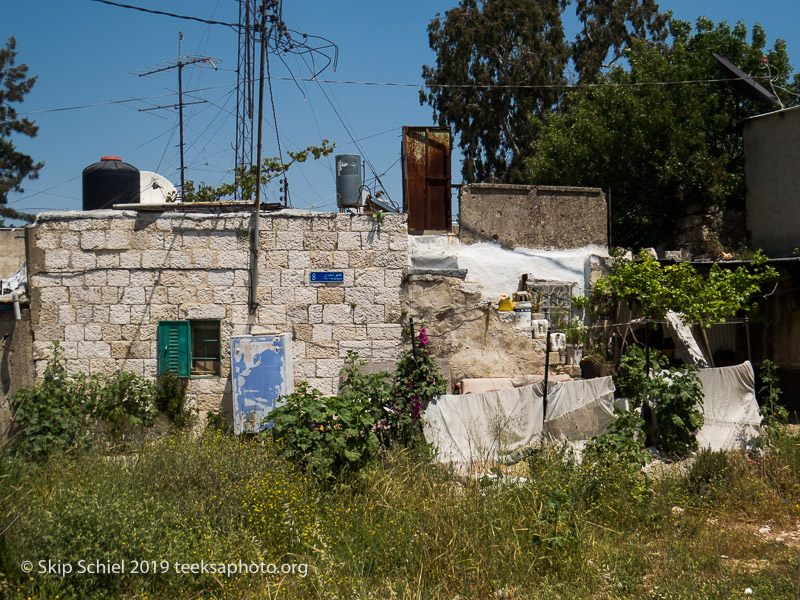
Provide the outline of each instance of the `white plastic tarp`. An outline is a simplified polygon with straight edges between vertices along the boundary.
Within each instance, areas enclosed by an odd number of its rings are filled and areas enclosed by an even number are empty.
[[[585,440],[605,432],[614,418],[614,394],[615,388],[611,376],[592,379],[558,383],[549,386],[547,412],[545,422],[545,430],[548,437],[560,440]]]
[[[460,395],[443,395],[431,402],[423,414],[425,438],[437,448],[439,462],[467,465],[489,460],[495,461],[506,455],[533,445],[541,438],[543,423],[541,392],[542,383],[500,391]]]
[[[536,444],[546,432],[548,436],[556,439],[575,440],[587,439],[605,431],[614,418],[614,386],[610,376],[591,380],[554,382],[548,384],[548,418],[543,422],[543,382],[506,390],[460,395],[444,395],[431,402],[423,415],[426,440],[437,448],[439,462],[466,465],[489,461],[496,461]]]
[[[751,363],[748,361],[736,366],[700,369],[698,374],[703,386],[704,398],[703,412],[705,419],[704,424],[697,436],[698,447],[716,450],[728,450],[748,446],[760,433],[761,418],[756,400],[754,371]]]

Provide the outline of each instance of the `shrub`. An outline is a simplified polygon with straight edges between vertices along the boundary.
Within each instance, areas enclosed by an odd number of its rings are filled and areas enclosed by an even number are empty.
[[[421,431],[419,420],[421,412],[425,409],[432,398],[446,392],[446,383],[434,359],[434,355],[425,328],[421,326],[417,339],[416,351],[407,351],[398,364],[393,380],[393,402],[389,416],[391,428],[396,431],[401,441],[407,444],[420,437]]]
[[[13,453],[31,459],[42,459],[55,452],[64,452],[87,447],[94,439],[98,422],[111,423],[111,434],[118,435],[125,424],[151,426],[157,414],[154,386],[144,378],[129,372],[117,372],[108,380],[97,375],[89,376],[81,372],[71,375],[66,370],[63,353],[57,341],[53,346],[53,355],[46,368],[43,380],[40,385],[23,388],[17,391],[11,400],[14,430],[11,446]]]
[[[659,448],[674,455],[683,456],[697,449],[696,433],[704,423],[702,408],[704,398],[701,383],[694,366],[684,366],[676,368],[664,370],[656,374],[651,380],[648,386],[648,398],[655,403],[654,411],[657,422],[656,434],[659,441]]]
[[[722,451],[713,451],[705,447],[697,455],[686,477],[686,485],[689,493],[701,500],[712,501],[725,491],[730,473],[730,467],[727,453]]]
[[[647,390],[648,380],[646,373],[646,366],[647,360],[646,351],[640,347],[635,345],[629,347],[620,359],[620,365],[614,376],[614,383],[619,396],[631,399],[634,406],[639,406]],[[649,356],[650,372],[655,373],[667,367],[668,361],[662,353],[652,348]]]
[[[186,377],[180,377],[169,371],[159,375],[156,387],[156,405],[158,410],[166,414],[172,424],[180,428],[189,424],[197,412],[186,406],[186,393],[188,381]]]
[[[762,425],[767,429],[768,433],[773,432],[788,421],[788,412],[786,408],[780,404],[780,399],[781,391],[779,385],[779,380],[776,372],[777,368],[773,362],[768,359],[763,361],[759,373],[762,385],[759,390],[760,410],[763,420]]]
[[[281,441],[281,448],[286,457],[299,463],[324,479],[334,478],[359,470],[373,458],[381,444],[377,431],[388,429],[389,425],[386,421],[388,398],[388,386],[382,382],[389,374],[363,375],[357,373],[358,355],[349,351],[345,367],[341,372],[343,383],[341,396],[324,397],[320,391],[309,387],[306,382],[300,382],[295,393],[282,397],[284,404],[270,412],[268,420],[272,422],[271,433],[274,439]]]

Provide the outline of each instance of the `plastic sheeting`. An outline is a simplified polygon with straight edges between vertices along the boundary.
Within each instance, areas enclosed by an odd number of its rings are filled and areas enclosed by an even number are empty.
[[[543,423],[543,383],[498,391],[460,395],[443,395],[429,405],[424,414],[426,440],[437,448],[439,462],[466,465],[489,461],[497,461],[536,444],[543,436],[567,440],[582,440],[605,431],[614,418],[614,386],[610,376],[591,380],[554,382],[548,384],[548,414]]]
[[[595,435],[605,432],[614,418],[614,393],[615,389],[611,376],[592,379],[554,384],[549,390],[547,413],[545,420],[545,428],[547,436],[559,440],[586,440]]]
[[[754,439],[760,435],[761,417],[756,399],[754,371],[751,362],[747,361],[739,365],[698,370],[698,374],[703,386],[704,398],[703,410],[705,418],[704,424],[697,436],[698,447],[716,450],[727,450],[745,447],[751,444]]]
[[[533,445],[542,437],[543,419],[541,394],[543,383],[500,391],[460,395],[443,395],[430,403],[423,415],[425,439],[437,448],[439,462],[467,465],[488,461],[499,461],[505,456]]]

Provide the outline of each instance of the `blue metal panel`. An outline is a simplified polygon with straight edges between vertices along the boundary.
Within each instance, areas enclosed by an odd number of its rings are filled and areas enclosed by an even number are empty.
[[[280,335],[260,335],[232,338],[231,343],[234,428],[236,434],[259,431],[271,425],[265,419],[272,409],[283,404],[276,401],[279,397],[294,391],[291,348],[292,334]]]

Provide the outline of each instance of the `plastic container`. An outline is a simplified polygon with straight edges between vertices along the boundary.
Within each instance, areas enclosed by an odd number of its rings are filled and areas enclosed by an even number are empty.
[[[531,326],[531,302],[527,301],[521,301],[514,304],[515,322],[516,326],[521,327],[527,327]]]
[[[506,295],[501,295],[500,297],[498,309],[500,311],[514,311],[514,304],[510,298]]]

